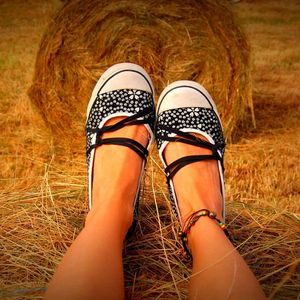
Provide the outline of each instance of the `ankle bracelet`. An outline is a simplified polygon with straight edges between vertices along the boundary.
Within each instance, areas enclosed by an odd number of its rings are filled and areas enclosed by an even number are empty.
[[[192,259],[192,255],[187,243],[188,239],[187,238],[188,233],[190,233],[191,227],[202,217],[207,216],[211,219],[215,220],[224,232],[225,233],[227,237],[229,237],[229,233],[226,226],[221,220],[216,217],[216,213],[212,212],[207,209],[201,209],[191,214],[187,219],[182,229],[178,234],[182,241],[183,247],[187,255]]]

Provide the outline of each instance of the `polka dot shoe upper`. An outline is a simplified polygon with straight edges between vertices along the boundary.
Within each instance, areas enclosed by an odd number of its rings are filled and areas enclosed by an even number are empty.
[[[86,132],[86,145],[87,153],[88,175],[89,208],[92,208],[92,196],[93,174],[94,157],[96,148],[104,144],[111,144],[129,147],[143,158],[143,163],[139,183],[140,184],[144,172],[144,168],[149,148],[154,136],[153,132],[154,128],[155,115],[154,102],[154,90],[151,80],[145,70],[138,65],[127,63],[122,63],[113,66],[106,71],[99,79],[94,89],[87,109]],[[149,141],[146,148],[135,140],[127,138],[103,138],[103,133],[117,130],[127,125],[134,125],[137,124],[144,124],[148,131],[149,135]],[[138,213],[139,185],[134,201],[134,221],[127,235],[132,233],[136,224]],[[113,125],[105,125],[108,119],[123,116],[126,117]]]
[[[102,94],[98,94],[92,105],[86,125],[87,135],[87,151],[88,155],[87,159],[88,165],[91,163],[90,154],[94,144],[93,138],[95,137],[95,133],[100,131],[98,129],[102,127],[103,121],[107,122],[109,118],[121,115],[133,116],[139,113],[144,112],[142,115],[137,117],[138,120],[146,120],[150,118],[154,119],[153,98],[152,94],[148,92],[140,90],[125,89],[107,92]],[[152,133],[154,125],[152,120],[148,125]]]
[[[221,122],[214,102],[206,90],[198,83],[191,81],[177,81],[167,87],[162,93],[159,100],[157,111],[157,121],[155,134],[160,157],[164,165],[170,194],[171,203],[176,214],[181,221],[178,204],[172,179],[175,174],[182,168],[191,163],[207,159],[216,159],[218,163],[221,185],[221,192],[223,196],[223,219],[225,216],[225,200],[223,168],[223,160],[225,145]],[[168,143],[173,141],[180,142],[212,150],[212,155],[193,155],[180,158],[173,162],[167,166],[163,154],[163,152]],[[208,142],[196,137],[189,133],[197,133],[206,137]]]

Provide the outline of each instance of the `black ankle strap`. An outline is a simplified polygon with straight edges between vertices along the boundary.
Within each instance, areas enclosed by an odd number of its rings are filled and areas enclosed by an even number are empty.
[[[165,168],[165,172],[167,176],[167,180],[170,181],[179,170],[185,166],[191,163],[212,159],[220,161],[223,171],[224,171],[223,159],[217,150],[223,150],[225,146],[225,143],[213,144],[209,142],[195,136],[191,134],[165,125],[159,124],[157,128],[167,131],[170,133],[176,133],[176,136],[172,137],[168,135],[157,134],[156,138],[167,141],[172,141],[179,142],[191,145],[208,149],[212,151],[212,154],[206,155],[198,155],[186,156],[176,160],[169,165]]]
[[[213,153],[215,154],[207,155],[198,155],[186,156],[176,160],[166,167],[165,170],[168,182],[169,181],[170,181],[180,169],[187,165],[192,163],[207,160],[211,160],[209,159],[216,160],[220,160],[221,162],[221,158],[219,154],[217,153]]]
[[[102,139],[97,136],[96,143],[90,147],[88,152],[87,153],[87,154],[94,149],[102,145],[109,144],[114,145],[118,145],[128,147],[137,153],[142,159],[146,159],[148,155],[148,150],[142,145],[138,142],[132,139],[128,138],[110,138]]]
[[[103,139],[102,137],[104,132],[112,132],[122,128],[129,125],[148,124],[154,121],[154,116],[150,113],[154,110],[150,107],[141,111],[134,115],[127,117],[112,125],[105,126],[101,128],[87,128],[86,131],[97,134],[96,138],[96,142],[87,150],[87,155],[94,149],[102,145],[106,144],[110,144],[123,146],[128,147],[137,153],[141,158],[146,159],[148,155],[148,150],[142,145],[138,142],[132,139],[128,138],[107,138]],[[142,117],[146,117],[145,118],[137,120]]]
[[[154,122],[154,117],[151,113],[153,112],[153,108],[149,107],[131,116],[127,117],[112,125],[108,125],[101,128],[88,128],[87,127],[86,132],[102,134],[106,132],[110,132],[115,131],[124,127],[125,126],[130,125],[147,124],[153,122]],[[145,117],[145,118],[138,120],[138,118],[142,118],[140,117]]]

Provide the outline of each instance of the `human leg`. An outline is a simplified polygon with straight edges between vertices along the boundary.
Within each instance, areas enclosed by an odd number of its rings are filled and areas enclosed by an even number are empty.
[[[57,269],[46,293],[45,299],[124,299],[124,293],[122,255],[123,243],[128,230],[131,226],[134,214],[134,206],[138,190],[147,152],[144,148],[150,144],[151,138],[151,129],[154,115],[152,93],[144,78],[146,72],[135,66],[131,71],[131,64],[121,65],[121,71],[114,66],[113,72],[105,73],[98,82],[96,87],[100,92],[93,92],[92,105],[89,105],[88,113],[93,115],[87,119],[88,140],[87,138],[89,170],[89,193],[90,210],[87,217],[85,227],[68,250],[61,263]],[[144,105],[148,111],[143,115]],[[109,105],[113,113],[109,114],[108,107]],[[135,119],[136,112],[140,113]],[[110,84],[106,83],[110,80]]]
[[[205,217],[201,217],[192,228],[188,237],[188,244],[193,257],[193,263],[192,274],[190,284],[190,299],[266,299],[256,279],[244,260],[228,239],[215,220]],[[180,170],[174,177],[174,182],[176,194],[179,201],[180,212],[183,218],[182,221],[184,223],[187,217],[192,213],[203,208],[206,208],[217,213],[217,218],[222,219],[222,213],[219,177],[217,162],[213,161],[204,161],[191,164]],[[180,157],[193,154],[206,154],[208,150],[189,145],[170,143],[165,150],[165,154],[168,164]]]
[[[205,89],[193,82],[183,81],[172,84],[162,93],[158,107],[157,135],[159,152],[166,169],[167,176],[171,193],[171,197],[175,210],[179,215],[183,226],[189,216],[194,212],[204,208],[216,212],[218,218],[222,220],[224,216],[223,190],[222,186],[223,174],[221,170],[224,151],[224,141],[219,118],[217,114],[215,104]],[[266,299],[256,279],[243,259],[227,238],[215,220],[202,216],[192,227],[188,236],[188,245],[193,257],[193,267],[190,285],[190,299]]]

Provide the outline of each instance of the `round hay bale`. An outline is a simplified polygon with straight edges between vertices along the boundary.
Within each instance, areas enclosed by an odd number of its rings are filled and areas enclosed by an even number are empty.
[[[111,65],[121,62],[131,62],[139,64],[148,71],[154,83],[158,95],[166,85],[175,80],[186,79],[194,80],[205,86],[217,103],[224,126],[227,139],[231,139],[235,134],[238,126],[245,125],[247,120],[254,120],[253,113],[250,73],[250,49],[245,36],[235,22],[233,16],[226,3],[218,1],[175,0],[171,1],[163,0],[89,0],[85,1],[75,0],[66,3],[56,15],[43,36],[37,57],[33,83],[28,93],[32,101],[40,111],[49,126],[58,137],[62,134],[66,137],[61,143],[74,142],[78,136],[84,137],[83,132],[87,103],[94,85],[101,74]]]

